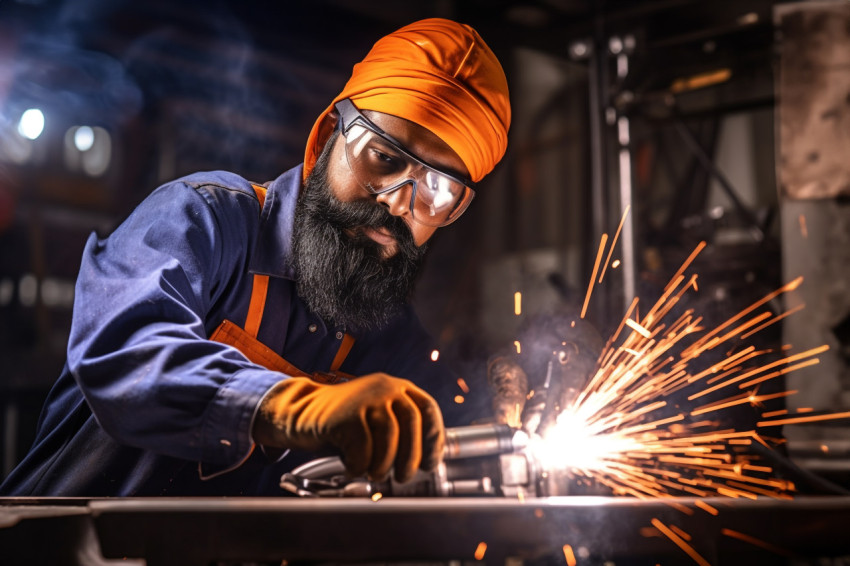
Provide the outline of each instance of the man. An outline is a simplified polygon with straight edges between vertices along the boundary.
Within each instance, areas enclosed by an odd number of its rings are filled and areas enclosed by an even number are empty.
[[[430,361],[427,337],[407,303],[426,243],[438,228],[458,219],[474,196],[473,186],[503,157],[510,118],[507,83],[497,59],[473,28],[450,21],[430,18],[410,25],[379,40],[310,132],[304,163],[261,187],[226,172],[197,173],[156,189],[108,239],[89,238],[80,268],[66,367],[46,401],[33,449],[0,488],[3,495],[95,496],[280,494],[279,476],[319,450],[336,449],[351,474],[380,478],[391,472],[401,481],[440,462],[444,419],[435,398],[445,394],[455,381]]]

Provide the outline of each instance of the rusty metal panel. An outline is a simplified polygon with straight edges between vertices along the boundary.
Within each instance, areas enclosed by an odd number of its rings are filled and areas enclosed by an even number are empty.
[[[778,31],[778,47],[779,59],[777,85],[778,96],[777,117],[778,121],[777,178],[781,195],[796,199],[832,198],[841,195],[850,195],[850,2],[835,1],[785,4],[775,7],[774,16]]]

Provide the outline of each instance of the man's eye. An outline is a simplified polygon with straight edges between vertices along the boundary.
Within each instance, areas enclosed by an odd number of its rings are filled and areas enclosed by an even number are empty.
[[[386,172],[393,172],[404,167],[404,160],[398,157],[375,148],[371,148],[369,153],[372,164],[379,167]]]
[[[379,150],[374,150],[374,153],[377,159],[388,163],[392,163],[394,159],[393,157],[387,154],[382,152]]]

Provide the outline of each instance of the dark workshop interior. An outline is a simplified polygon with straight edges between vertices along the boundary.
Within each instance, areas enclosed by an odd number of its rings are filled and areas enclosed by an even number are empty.
[[[691,526],[738,546],[693,545],[707,557],[698,559],[670,541],[681,536],[638,537],[637,531],[673,511],[662,505],[628,507],[628,497],[587,507],[587,516],[610,522],[611,556],[604,557],[603,531],[593,531],[594,543],[557,543],[558,556],[541,558],[530,548],[492,545],[487,562],[570,564],[849,564],[850,546],[836,534],[850,516],[850,432],[850,57],[850,3],[844,1],[700,0],[313,0],[309,2],[117,0],[0,0],[0,386],[0,480],[11,472],[32,444],[43,400],[64,366],[77,275],[84,245],[92,233],[105,237],[157,186],[192,172],[225,169],[262,184],[301,162],[309,129],[377,38],[420,18],[443,17],[472,25],[498,56],[508,77],[513,115],[506,156],[484,180],[463,220],[440,230],[432,240],[413,305],[441,354],[473,392],[461,401],[472,420],[488,418],[487,359],[495,352],[513,349],[528,317],[581,311],[606,339],[617,331],[634,297],[651,306],[686,259],[705,242],[690,268],[699,275],[698,290],[675,307],[695,310],[710,329],[800,276],[803,283],[761,304],[775,314],[791,312],[751,340],[755,347],[793,355],[826,345],[815,362],[761,385],[759,415],[825,416],[781,426],[782,450],[799,491],[831,496],[806,505],[780,499],[773,507],[731,505],[725,512],[730,526]],[[513,536],[532,531],[533,509],[505,508],[482,497],[460,517],[417,500],[406,506],[383,498],[394,514],[369,519],[366,505],[342,509],[320,500],[315,508],[386,529],[403,518],[421,535],[440,519],[457,534],[444,538],[450,552],[475,539],[468,553],[445,561],[425,540],[413,544],[398,530],[394,547],[409,543],[410,555],[369,553],[354,535],[325,546],[352,544],[350,554],[316,551],[320,544],[303,546],[299,560],[332,563],[363,562],[470,563],[484,532],[510,532],[509,521],[526,522]],[[274,563],[268,554],[244,556],[226,552],[211,562],[189,552],[184,558],[162,552],[150,554],[147,563]],[[108,501],[94,504],[95,525],[110,518],[106,531],[146,529]],[[599,276],[600,240],[617,234],[613,265],[588,300],[588,282]],[[728,535],[760,522],[776,537],[756,545]],[[86,523],[70,522],[57,547],[95,536]],[[566,503],[551,512],[569,523],[580,510]],[[188,501],[183,513],[202,526],[204,509]],[[321,521],[299,507],[295,522],[320,528]],[[76,556],[79,564],[112,564],[102,556]],[[816,525],[801,534],[781,521]],[[630,512],[636,517],[634,529],[617,519]],[[720,353],[704,356],[706,366],[723,361]],[[793,555],[775,550],[783,540],[793,547]],[[165,507],[163,525],[179,524]],[[246,532],[259,522],[253,514],[244,520]]]

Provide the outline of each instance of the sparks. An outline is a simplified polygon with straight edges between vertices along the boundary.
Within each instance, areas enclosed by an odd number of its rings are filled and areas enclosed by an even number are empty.
[[[750,430],[720,429],[713,420],[696,421],[695,417],[713,419],[732,408],[749,406],[759,410],[765,402],[793,395],[796,391],[760,393],[758,387],[790,372],[819,363],[817,356],[828,349],[828,345],[793,354],[782,348],[783,358],[763,361],[773,350],[758,350],[743,340],[800,310],[799,306],[779,315],[763,308],[777,297],[798,288],[803,278],[795,279],[711,329],[703,328],[702,317],[691,309],[674,316],[674,307],[689,293],[698,292],[697,276],[686,272],[706,243],[700,243],[666,285],[660,298],[648,309],[639,309],[635,298],[600,356],[596,371],[570,404],[562,408],[553,425],[531,441],[529,448],[545,469],[565,470],[572,478],[590,478],[616,494],[643,498],[675,496],[754,498],[764,496],[787,499],[795,489],[792,483],[772,477],[772,468],[742,450],[757,443],[770,447],[757,429],[788,424],[850,418],[850,412],[823,415],[765,411]],[[583,318],[606,246],[607,235],[602,237],[582,312]],[[722,359],[706,369],[694,369],[704,353],[722,351],[726,352]],[[657,528],[685,550],[687,536],[674,530]],[[680,391],[694,407],[673,407],[671,395]],[[716,516],[715,508],[701,501],[696,508]]]
[[[595,278],[598,271],[607,240],[608,236],[607,234],[603,234],[601,239],[593,269],[593,272],[589,282],[583,306],[581,311],[580,318],[584,318],[586,313],[592,292]]]
[[[514,311],[516,316],[521,315],[522,309],[522,296],[521,292],[514,292]]]
[[[676,544],[690,556],[695,562],[701,566],[711,566],[709,562],[694,550],[692,546],[688,544],[685,540],[670,528],[656,518],[652,518],[651,522],[658,530]]]
[[[607,255],[606,260],[599,278],[598,283],[602,283],[607,265],[611,264],[611,259],[616,243],[619,238],[621,232],[626,219],[629,213],[630,205],[626,205],[618,227],[613,238]],[[616,267],[620,264],[618,259],[612,267]]]
[[[722,535],[740,540],[769,551],[774,554],[789,557],[795,557],[793,553],[785,549],[761,540],[746,534],[726,528],[722,528],[721,533]]]

